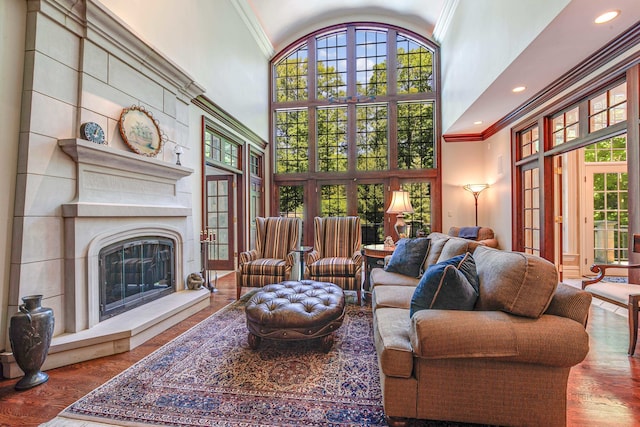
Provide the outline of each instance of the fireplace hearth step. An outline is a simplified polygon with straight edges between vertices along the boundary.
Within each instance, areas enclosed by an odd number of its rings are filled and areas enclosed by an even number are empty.
[[[167,329],[208,306],[210,294],[205,288],[198,290],[186,290],[174,293],[104,321],[89,329],[74,333],[64,334],[54,337],[42,370],[46,370],[128,351],[142,344]],[[17,378],[24,375],[10,352],[0,353],[3,376],[7,378]]]

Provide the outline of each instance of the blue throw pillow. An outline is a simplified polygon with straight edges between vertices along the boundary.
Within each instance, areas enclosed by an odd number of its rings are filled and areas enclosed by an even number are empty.
[[[429,238],[404,238],[399,240],[393,253],[384,271],[397,273],[416,278],[421,276],[422,270],[422,265],[426,257],[430,242]]]
[[[473,259],[464,254],[452,258],[429,267],[422,277],[414,292],[411,302],[410,311],[410,317],[417,311],[428,309],[472,310],[478,297],[478,293],[476,289],[467,278],[465,274],[469,274],[473,279],[475,268],[475,262],[471,268],[471,263]],[[477,285],[477,272],[475,276]],[[464,264],[464,268],[458,268]]]
[[[471,253],[467,252],[457,266],[457,269],[462,273],[474,289],[479,296],[479,278],[477,273],[476,264],[474,259]]]

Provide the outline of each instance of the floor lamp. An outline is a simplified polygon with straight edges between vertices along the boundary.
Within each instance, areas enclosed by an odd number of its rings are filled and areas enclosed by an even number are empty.
[[[473,194],[475,201],[475,225],[478,226],[478,197],[480,193],[484,190],[490,186],[487,184],[468,184],[463,187],[463,188]]]
[[[414,209],[412,208],[408,192],[403,190],[392,191],[392,199],[389,207],[386,212],[390,214],[397,214],[396,221],[394,227],[399,239],[407,237],[409,233],[409,226],[404,222],[404,213],[413,213]]]

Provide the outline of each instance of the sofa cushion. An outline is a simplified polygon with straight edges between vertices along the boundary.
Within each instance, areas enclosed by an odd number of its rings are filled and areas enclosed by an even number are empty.
[[[424,268],[425,272],[428,267],[437,263],[444,246],[450,238],[450,236],[440,233],[435,232],[428,235],[428,239],[430,240],[430,244],[425,261]]]
[[[404,238],[399,240],[389,262],[385,267],[385,271],[399,273],[411,277],[418,277],[423,273],[422,266],[425,259],[429,246],[430,240],[427,238]]]
[[[381,268],[375,268],[371,270],[370,277],[370,282],[372,289],[376,289],[377,287],[382,285],[403,286],[408,286],[413,289],[418,284],[420,279],[416,278],[409,277],[398,273],[392,273],[385,270]]]
[[[420,358],[433,359],[474,358],[497,358],[507,361],[562,367],[569,367],[581,362],[589,351],[588,336],[583,326],[573,320],[557,316],[544,315],[538,319],[515,316],[499,311],[444,311],[422,310],[412,317],[410,338],[414,354]]]
[[[438,262],[444,261],[455,256],[469,252],[473,252],[480,243],[473,241],[456,237],[450,237],[446,242],[442,249],[437,261]]]
[[[409,335],[411,330],[408,310],[396,308],[380,308],[374,312],[374,323],[373,323],[375,342],[380,368],[384,375],[393,377],[410,378],[413,373],[413,352]]]
[[[476,301],[478,295],[476,290],[469,282],[465,276],[465,274],[458,269],[458,265],[463,262],[467,258],[471,258],[464,255],[460,255],[432,266],[426,271],[415,290],[411,299],[410,312],[410,317],[419,310],[432,309],[465,310],[472,310]],[[465,269],[471,270],[470,266]]]
[[[519,252],[502,251],[484,246],[478,246],[473,254],[476,264],[479,281],[479,296],[476,306],[476,310],[498,310],[526,317],[537,318],[543,314],[549,305],[558,284],[558,277],[556,268],[552,263],[540,257]]]
[[[409,309],[411,301],[415,288],[411,286],[396,286],[386,285],[376,287],[372,295],[372,308],[375,310],[381,307],[389,307]]]

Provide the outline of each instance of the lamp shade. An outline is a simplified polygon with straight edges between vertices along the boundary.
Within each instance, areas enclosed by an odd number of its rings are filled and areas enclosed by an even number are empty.
[[[478,194],[489,187],[489,185],[487,184],[468,184],[463,187],[463,188],[468,191],[476,195]]]
[[[411,204],[408,192],[403,190],[399,190],[397,191],[393,191],[392,195],[392,199],[389,207],[386,212],[391,214],[408,213],[413,213],[414,210]]]

